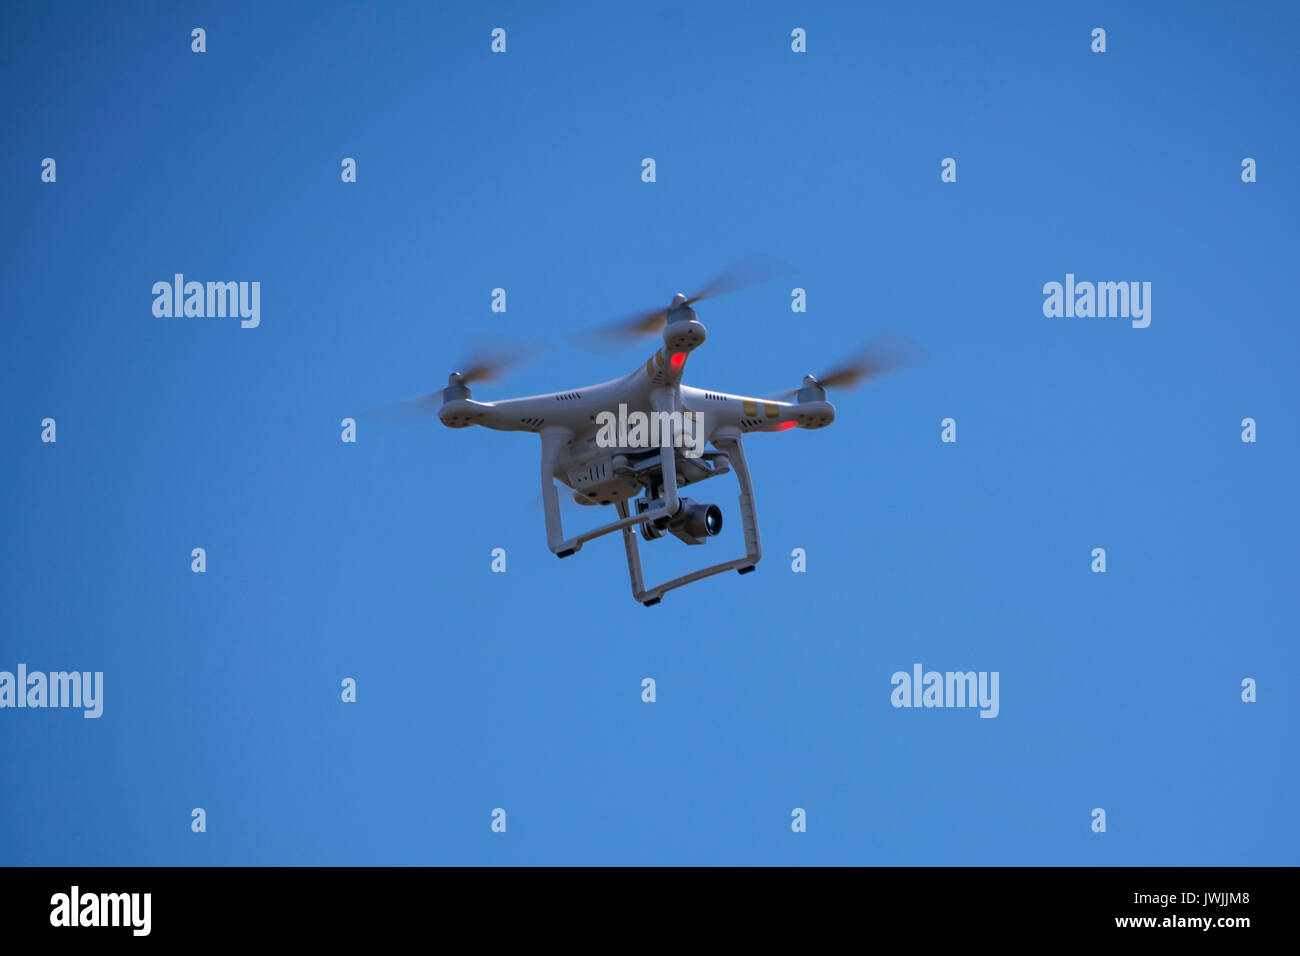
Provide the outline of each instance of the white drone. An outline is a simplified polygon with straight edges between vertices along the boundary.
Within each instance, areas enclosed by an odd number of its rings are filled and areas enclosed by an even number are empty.
[[[822,376],[806,376],[800,388],[775,398],[754,398],[691,387],[681,383],[688,356],[706,340],[706,330],[692,306],[700,300],[759,282],[743,265],[730,269],[691,298],[678,293],[668,308],[650,311],[599,332],[603,336],[635,336],[662,330],[663,347],[623,378],[574,390],[492,402],[474,401],[469,385],[493,379],[510,362],[479,360],[450,375],[436,413],[443,424],[454,429],[478,425],[498,430],[530,432],[541,436],[541,484],[548,548],[560,558],[570,557],[595,538],[621,531],[634,597],[647,607],[658,604],[666,592],[732,569],[743,575],[754,571],[762,555],[751,477],[741,439],[747,433],[822,428],[834,422],[836,411],[825,395],[828,387],[850,387],[865,379],[912,362],[907,341],[875,342],[852,360]],[[698,503],[680,495],[680,489],[735,470],[740,489],[739,506],[746,554],[645,588],[635,527],[648,542],[670,533],[688,545],[700,545],[722,530],[722,513],[718,505]],[[555,478],[566,485],[581,506],[615,506],[619,519],[570,537],[565,536]],[[436,393],[403,404],[428,413],[438,398]],[[650,423],[648,441],[645,429],[623,427],[628,420]],[[682,434],[695,430],[694,449],[684,444]],[[706,439],[715,450],[702,450]]]

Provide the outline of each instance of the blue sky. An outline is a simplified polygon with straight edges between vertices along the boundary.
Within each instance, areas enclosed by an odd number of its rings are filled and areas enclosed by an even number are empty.
[[[5,321],[0,327],[6,532],[0,554],[0,669],[104,671],[104,716],[57,710],[0,710],[0,862],[12,864],[1296,864],[1296,324],[1297,11],[1292,4],[1078,5],[642,4],[23,4],[6,7],[3,40]],[[885,328],[917,339],[930,362],[835,400],[835,427],[749,439],[765,557],[756,574],[702,581],[646,610],[631,599],[620,543],[604,538],[561,563],[545,548],[532,435],[362,425],[356,445],[340,442],[340,419],[442,385],[472,336],[500,332],[558,346],[479,399],[574,388],[625,374],[655,345],[610,358],[564,345],[567,333],[662,303],[752,250],[789,259],[796,277],[701,305],[710,340],[690,360],[687,383],[753,395],[790,388]],[[154,317],[151,286],[179,271],[194,279],[260,281],[262,323]],[[1000,714],[890,706],[892,673],[925,668],[1000,672]],[[1065,278],[1152,282],[1152,323],[1044,317],[1041,289]],[[722,539],[689,551],[670,538],[642,549],[651,573],[672,574],[740,551],[734,484],[698,489],[728,516]],[[340,183],[341,158],[357,159],[358,182]],[[492,28],[507,29],[507,54],[489,52]],[[808,312],[790,312],[792,286],[807,289]],[[207,549],[207,573],[190,573],[191,548]],[[807,29],[808,53],[790,52],[792,28]],[[957,159],[958,182],[940,183],[942,158]],[[1240,181],[1242,157],[1258,161],[1258,183]],[[508,312],[489,311],[492,288],[507,289]],[[207,53],[190,52],[191,28],[207,30]],[[340,702],[342,678],[357,679],[357,703]],[[943,418],[957,420],[957,443],[939,442]],[[1107,549],[1107,573],[1089,571],[1094,547]],[[193,807],[207,810],[207,833],[190,832]],[[640,181],[642,158],[656,158],[657,183]],[[1106,808],[1107,833],[1090,831],[1092,808]],[[1258,442],[1240,441],[1242,418],[1257,420]],[[43,418],[57,420],[57,443],[40,442]],[[489,571],[495,547],[507,549],[507,573]],[[1244,677],[1258,681],[1258,702],[1240,701]],[[489,831],[494,807],[508,813],[506,834]],[[794,807],[807,810],[807,833],[790,832]],[[642,678],[657,680],[657,702],[640,701]],[[806,549],[808,572],[791,572],[792,549]],[[39,180],[45,156],[57,160],[57,182]]]

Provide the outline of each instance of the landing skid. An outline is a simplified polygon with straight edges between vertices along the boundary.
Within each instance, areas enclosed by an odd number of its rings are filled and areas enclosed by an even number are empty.
[[[752,482],[739,432],[726,431],[715,434],[711,442],[726,455],[740,485],[739,506],[745,541],[745,556],[700,569],[648,588],[644,585],[636,526],[645,521],[652,521],[675,514],[678,507],[674,448],[665,446],[660,456],[663,479],[663,506],[651,511],[633,514],[626,499],[617,501],[618,520],[571,538],[564,538],[557,491],[553,477],[555,462],[569,437],[567,430],[543,430],[541,474],[549,549],[561,559],[574,554],[589,540],[618,531],[622,533],[632,590],[636,600],[648,607],[658,604],[666,592],[732,569],[743,575],[754,571],[762,555],[754,502]]]

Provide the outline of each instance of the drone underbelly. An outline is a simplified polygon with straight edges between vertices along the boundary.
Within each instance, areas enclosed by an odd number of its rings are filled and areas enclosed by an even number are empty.
[[[636,496],[642,487],[625,456],[611,454],[577,463],[558,477],[575,492],[574,499],[583,504],[607,505]]]
[[[600,449],[591,438],[571,443],[569,455],[558,460],[554,477],[574,491],[574,501],[586,505],[609,505],[632,498],[662,482],[660,449],[626,448]],[[680,451],[676,457],[676,470],[679,489],[730,470],[725,456],[712,452],[702,457],[687,457]]]

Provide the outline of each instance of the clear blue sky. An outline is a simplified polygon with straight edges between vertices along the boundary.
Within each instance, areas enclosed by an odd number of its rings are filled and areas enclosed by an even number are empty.
[[[984,864],[1296,864],[1297,535],[1296,116],[1300,13],[1293,4],[732,4],[244,4],[8,4],[3,19],[4,312],[0,342],[5,529],[0,557],[0,669],[104,671],[104,717],[54,710],[0,710],[0,862],[12,864]],[[690,361],[687,382],[740,393],[781,391],[886,328],[924,345],[929,364],[842,396],[833,429],[757,436],[748,441],[766,557],[755,575],[712,578],[646,609],[632,601],[620,543],[604,538],[561,563],[546,548],[537,495],[538,439],[522,434],[363,426],[355,446],[340,442],[340,419],[442,385],[471,334],[497,331],[559,344],[483,399],[582,386],[626,373],[654,346],[607,358],[563,345],[566,333],[663,302],[751,250],[788,258],[797,276],[702,306],[710,340]],[[194,279],[261,281],[261,324],[153,317],[151,286],[179,271]],[[1000,672],[1000,715],[890,707],[891,673],[925,668]],[[1152,282],[1152,323],[1043,317],[1041,286],[1065,278]],[[739,549],[734,482],[700,491],[725,509],[724,539],[689,551],[670,538],[645,548],[649,567],[668,575]],[[341,158],[357,158],[358,183],[340,183]],[[790,312],[792,286],[807,288],[808,313]],[[507,29],[506,55],[489,52],[491,28]],[[940,183],[942,158],[958,160],[958,183]],[[1107,809],[1108,833],[1090,832],[1091,808]],[[957,444],[939,442],[942,418],[957,419]],[[190,573],[191,548],[207,549],[207,573]],[[339,701],[344,676],[358,680],[358,703]],[[808,30],[808,53],[790,52],[792,28]],[[1240,702],[1242,678],[1258,680],[1258,703]],[[1092,548],[1107,549],[1108,572],[1090,573]],[[40,442],[42,418],[57,419],[57,444]],[[207,810],[208,833],[190,833],[193,807]],[[488,309],[496,286],[508,289],[508,313]],[[507,833],[489,832],[494,807],[508,810]],[[490,573],[494,547],[507,549],[508,573]],[[808,833],[790,832],[792,808],[807,810]],[[1239,180],[1245,156],[1258,160],[1258,183]],[[207,53],[189,51],[194,26],[207,29]],[[1242,418],[1258,421],[1258,443],[1240,441]],[[656,158],[658,182],[641,183],[642,158]],[[807,549],[808,573],[791,573],[793,548]],[[642,678],[657,680],[658,702],[641,703]],[[39,181],[45,156],[57,159],[57,183]],[[1096,26],[1107,29],[1107,53],[1089,51]]]

